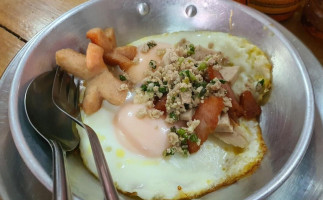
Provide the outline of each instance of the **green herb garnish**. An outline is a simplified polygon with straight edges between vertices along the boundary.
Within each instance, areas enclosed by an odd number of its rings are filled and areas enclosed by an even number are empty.
[[[147,86],[148,85],[144,84],[142,85],[141,86],[141,90],[143,91],[147,91]]]
[[[179,65],[181,65],[184,60],[184,59],[185,58],[181,57],[179,58],[178,59]]]
[[[188,91],[188,88],[180,88],[181,93],[182,92],[184,92]]]
[[[174,147],[173,147],[166,149],[163,154],[165,156],[167,156],[174,155],[176,150]]]
[[[224,84],[228,81],[222,79],[218,80],[223,84]]]
[[[119,75],[119,79],[122,81],[126,81],[127,80],[125,76],[123,75]]]
[[[178,129],[176,133],[180,136],[183,136],[186,132],[183,128],[179,128],[181,129]]]
[[[194,143],[198,142],[198,138],[196,134],[191,134],[189,138],[189,140],[192,142],[196,142]]]
[[[207,64],[204,62],[203,62],[198,66],[198,70],[202,71],[203,70],[207,69]]]
[[[178,116],[173,112],[172,111],[169,115],[170,118],[176,121],[178,120]]]
[[[176,133],[176,127],[174,126],[173,125],[170,129],[170,131]]]
[[[197,79],[193,73],[191,71],[187,70],[185,71],[187,76],[190,80],[192,82],[196,81]]]
[[[195,46],[192,44],[189,45],[189,50],[187,52],[187,56],[190,56],[194,54],[195,52]]]
[[[150,60],[149,65],[152,69],[156,69],[157,68],[157,64],[155,60]]]
[[[159,87],[158,91],[159,89],[159,92],[163,93],[163,94],[167,92],[167,88],[165,87]]]
[[[147,45],[149,48],[150,49],[156,46],[157,45],[156,42],[152,41],[149,41],[147,44]]]
[[[207,82],[203,81],[204,82],[195,82],[191,85],[195,88],[197,88],[201,86],[204,88],[207,86]]]
[[[203,87],[199,94],[199,97],[202,97],[206,94],[207,90]]]

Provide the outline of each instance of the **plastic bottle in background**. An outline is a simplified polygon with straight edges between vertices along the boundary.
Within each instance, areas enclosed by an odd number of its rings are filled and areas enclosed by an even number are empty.
[[[301,0],[234,0],[236,1],[245,4],[258,10],[268,15],[278,21],[282,21],[287,19],[292,16],[295,11],[299,6]]]
[[[301,23],[305,26],[306,30],[310,32],[315,37],[323,39],[323,0],[310,0],[305,4],[304,8],[301,21],[303,22]]]

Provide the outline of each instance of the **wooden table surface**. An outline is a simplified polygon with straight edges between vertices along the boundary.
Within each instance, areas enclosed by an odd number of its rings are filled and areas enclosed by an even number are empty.
[[[64,13],[74,7],[86,1],[87,0],[1,0],[0,3],[0,76],[1,76],[11,60],[16,54],[34,35],[51,22]],[[284,26],[292,32],[305,44],[306,44],[318,59],[323,66],[323,40],[316,39],[306,32],[300,22],[301,13],[302,9],[299,9],[294,15],[294,16],[286,21],[281,23]]]

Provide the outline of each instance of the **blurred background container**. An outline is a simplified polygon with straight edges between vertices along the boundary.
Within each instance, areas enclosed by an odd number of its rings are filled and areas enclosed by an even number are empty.
[[[235,0],[241,3],[245,4],[258,10],[270,16],[276,20],[278,21],[282,21],[287,19],[291,17],[297,9],[299,7],[300,3],[303,0]]]
[[[301,20],[302,23],[305,27],[307,31],[308,31],[314,36],[318,38],[323,39],[323,0],[310,0],[305,4]]]

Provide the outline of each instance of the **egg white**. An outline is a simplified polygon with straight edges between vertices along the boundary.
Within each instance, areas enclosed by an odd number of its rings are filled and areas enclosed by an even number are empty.
[[[211,135],[198,152],[187,157],[179,155],[170,156],[169,158],[157,157],[153,158],[144,156],[129,150],[122,145],[116,136],[116,132],[113,121],[116,113],[120,107],[114,106],[104,101],[100,110],[91,115],[87,115],[82,111],[83,122],[93,128],[98,135],[108,163],[115,184],[120,191],[137,196],[143,199],[182,199],[197,197],[214,190],[221,186],[233,183],[251,170],[259,164],[264,155],[266,148],[261,135],[261,131],[258,122],[252,120],[248,121],[241,119],[240,124],[250,137],[249,145],[244,149],[235,148],[220,141]],[[250,44],[247,40],[229,35],[224,33],[206,32],[181,32],[147,37],[134,42],[131,44],[138,46],[150,40],[167,43],[174,44],[184,37],[195,45],[199,44],[207,48],[209,42],[214,43],[214,49],[223,52],[234,65],[238,65],[242,67],[242,71],[233,87],[234,91],[239,94],[246,89],[246,81],[257,81],[260,77],[265,79],[265,86],[270,87],[271,71],[271,65],[263,52],[254,45]],[[97,173],[88,137],[82,128],[77,127],[81,138],[80,149],[81,155],[85,164],[91,172],[97,176]]]

